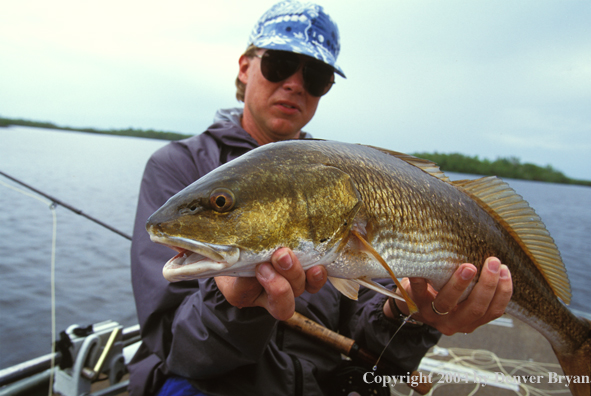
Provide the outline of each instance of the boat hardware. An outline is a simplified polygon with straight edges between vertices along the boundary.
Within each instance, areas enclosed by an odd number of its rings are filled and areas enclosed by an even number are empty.
[[[91,381],[95,381],[98,377],[102,369],[106,359],[110,352],[122,328],[117,326],[111,333],[107,342],[93,370],[86,367],[82,369],[82,375]]]
[[[75,331],[81,328],[76,325],[71,326],[65,331],[71,342],[67,351],[62,351],[62,357],[68,352],[73,358],[73,365],[69,367],[63,367],[63,358],[62,364],[55,372],[54,392],[67,396],[76,396],[89,393],[92,382],[97,379],[100,373],[106,373],[111,384],[118,383],[126,372],[121,333],[122,326],[112,320],[93,325],[91,334],[78,336]],[[87,368],[93,366],[95,370]]]

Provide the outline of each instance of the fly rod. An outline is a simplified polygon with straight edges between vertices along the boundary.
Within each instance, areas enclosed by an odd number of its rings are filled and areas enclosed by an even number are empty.
[[[131,236],[101,221],[85,213],[81,210],[73,207],[64,202],[29,185],[1,171],[0,170],[0,175],[1,175],[17,183],[42,196],[50,200],[54,204],[59,205],[71,211],[76,214],[84,217],[100,225],[109,230],[118,234],[126,239],[131,240],[132,238]]]
[[[312,338],[353,359],[356,359],[371,367],[376,364],[378,357],[365,349],[360,347],[354,340],[332,331],[321,325],[300,314],[295,312],[293,316],[284,322],[287,326]],[[432,384],[427,381],[420,381],[414,386],[407,382],[407,385],[420,394],[425,395],[431,390]],[[378,364],[378,369],[382,369],[386,372],[388,371],[393,372],[394,370],[386,363],[382,360]],[[427,380],[427,377],[414,370],[410,376]]]

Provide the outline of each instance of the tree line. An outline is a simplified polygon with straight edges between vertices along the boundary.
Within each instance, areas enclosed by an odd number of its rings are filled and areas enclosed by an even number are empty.
[[[124,136],[141,137],[146,138],[166,140],[178,140],[193,136],[174,132],[156,131],[151,129],[146,130],[130,128],[124,129],[117,129],[101,130],[93,128],[75,128],[60,126],[50,122],[42,122],[19,119],[0,118],[0,127],[7,127],[12,125],[51,129],[102,134],[106,134]]]
[[[587,181],[572,179],[555,169],[550,165],[543,167],[529,163],[521,163],[517,157],[499,158],[493,161],[486,159],[481,159],[477,156],[469,156],[457,153],[448,154],[419,152],[412,155],[435,162],[443,171],[483,175],[494,175],[504,178],[509,178],[567,184],[574,184],[591,186],[591,181]],[[168,140],[178,140],[193,136],[174,132],[155,131],[151,129],[147,130],[130,128],[126,129],[120,129],[100,130],[92,128],[74,128],[60,126],[50,122],[42,122],[19,119],[0,118],[0,127],[7,127],[11,125],[94,133]]]
[[[591,181],[587,181],[572,179],[566,176],[561,172],[555,169],[550,164],[543,167],[529,163],[521,163],[520,159],[515,157],[504,158],[500,157],[493,161],[486,159],[481,159],[477,156],[469,156],[457,153],[448,154],[438,153],[430,153],[420,152],[412,155],[437,163],[442,171],[454,172],[481,175],[494,175],[504,178],[508,178],[537,181],[567,184],[575,184],[591,186]]]

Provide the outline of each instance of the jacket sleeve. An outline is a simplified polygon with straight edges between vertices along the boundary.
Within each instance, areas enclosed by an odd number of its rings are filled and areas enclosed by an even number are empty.
[[[417,369],[421,360],[430,348],[440,340],[441,333],[433,327],[426,325],[405,324],[390,342],[391,337],[398,329],[400,325],[387,318],[382,311],[387,300],[386,296],[367,289],[363,288],[360,292],[358,303],[347,309],[351,314],[351,319],[347,324],[346,332],[362,347],[378,355],[385,349],[383,357],[399,370],[391,375],[404,375]],[[390,289],[395,288],[394,283],[391,281],[386,283],[380,282]],[[344,304],[351,304],[348,300]]]
[[[144,345],[140,350],[145,356],[136,356],[134,360],[151,361],[151,374],[146,367],[138,364],[140,372],[130,381],[156,382],[154,371],[159,371],[159,377],[173,373],[190,378],[195,378],[226,372],[240,365],[257,360],[262,353],[276,322],[265,310],[256,308],[240,310],[228,304],[212,279],[170,283],[162,277],[162,267],[175,253],[169,248],[151,242],[145,228],[147,218],[170,197],[198,178],[203,170],[198,168],[195,161],[179,145],[168,145],[153,155],[146,166],[141,185],[131,251],[132,281],[138,316]],[[241,326],[242,331],[231,331],[234,326]]]

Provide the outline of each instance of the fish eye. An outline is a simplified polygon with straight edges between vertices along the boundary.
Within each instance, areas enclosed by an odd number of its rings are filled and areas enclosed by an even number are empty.
[[[235,201],[233,193],[229,190],[222,188],[218,188],[213,191],[210,195],[210,204],[213,209],[218,212],[226,212],[232,209],[234,206]]]

